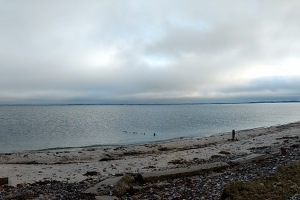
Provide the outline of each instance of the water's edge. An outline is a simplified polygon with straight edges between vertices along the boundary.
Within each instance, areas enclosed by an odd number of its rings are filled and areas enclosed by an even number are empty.
[[[4,152],[6,153],[10,153],[39,152],[56,152],[71,151],[75,151],[88,149],[97,148],[105,149],[106,148],[127,147],[137,146],[141,145],[152,144],[161,144],[165,143],[178,141],[183,140],[189,140],[203,138],[214,136],[226,135],[230,135],[231,131],[227,132],[219,133],[215,134],[211,134],[201,137],[182,137],[169,139],[156,141],[143,142],[139,142],[128,144],[122,144],[102,145],[90,145],[86,146],[70,147],[65,147],[49,148],[33,150],[16,151],[8,152]],[[289,123],[272,125],[273,126],[264,126],[251,128],[249,129],[235,130],[237,134],[240,132],[256,131],[266,129],[273,128],[271,127],[287,126],[291,125],[300,121],[294,121]],[[4,154],[2,153],[0,153],[0,154]]]

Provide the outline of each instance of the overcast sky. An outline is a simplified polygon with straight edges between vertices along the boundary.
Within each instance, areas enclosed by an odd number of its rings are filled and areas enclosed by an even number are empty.
[[[300,1],[294,0],[227,0],[179,0],[110,0],[104,1],[94,0],[25,0],[0,0],[0,104],[15,103],[160,103],[231,102],[273,100],[300,100]]]

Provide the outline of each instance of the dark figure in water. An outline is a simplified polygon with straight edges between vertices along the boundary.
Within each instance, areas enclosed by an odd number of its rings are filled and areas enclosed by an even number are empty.
[[[233,128],[232,133],[232,140],[235,140],[235,130]]]
[[[154,135],[155,136],[156,136],[155,132]]]

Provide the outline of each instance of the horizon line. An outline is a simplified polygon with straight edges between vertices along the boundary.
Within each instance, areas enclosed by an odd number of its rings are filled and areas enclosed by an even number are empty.
[[[300,100],[287,100],[279,101],[273,100],[275,101],[259,101],[239,102],[214,102],[206,103],[208,102],[203,103],[197,102],[199,103],[40,103],[42,104],[34,103],[28,103],[8,104],[0,104],[0,106],[74,106],[79,105],[77,106],[84,105],[130,105],[196,105],[215,104],[250,104],[269,103],[299,103],[300,101]]]

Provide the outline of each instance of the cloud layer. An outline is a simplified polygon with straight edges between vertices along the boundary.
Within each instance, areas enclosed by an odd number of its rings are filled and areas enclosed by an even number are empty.
[[[0,103],[155,103],[245,101],[250,100],[300,100],[299,82],[300,78],[300,12],[300,3],[296,1],[240,1],[236,0],[224,2],[220,0],[208,1],[136,1],[91,1],[38,1],[30,0],[25,2],[0,0]]]

